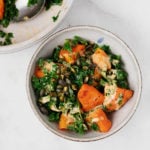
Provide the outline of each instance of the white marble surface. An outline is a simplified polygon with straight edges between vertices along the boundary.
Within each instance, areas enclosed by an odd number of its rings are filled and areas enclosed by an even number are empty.
[[[63,150],[69,150],[84,149],[89,150],[93,149],[96,150],[100,149],[105,150],[112,149],[119,150],[134,149],[138,150],[150,148],[149,140],[150,138],[150,116],[149,118],[150,110],[150,102],[149,98],[150,94],[150,69],[149,71],[150,61],[149,57],[150,55],[149,45],[150,35],[150,17],[149,0],[112,0],[114,1],[106,0],[75,0],[73,7],[68,15],[57,30],[66,27],[80,24],[100,26],[111,31],[116,34],[130,46],[134,52],[139,62],[142,71],[143,79],[143,92],[139,106],[135,114],[126,126],[114,135],[103,140],[90,143],[79,143],[66,140],[59,137],[48,131],[39,121],[34,114],[30,106],[28,101],[25,87],[26,71],[30,60],[38,45],[20,52],[11,54],[0,54],[0,67],[1,71],[0,78],[0,150],[24,150],[28,149],[45,150],[53,149],[56,150],[62,149]]]

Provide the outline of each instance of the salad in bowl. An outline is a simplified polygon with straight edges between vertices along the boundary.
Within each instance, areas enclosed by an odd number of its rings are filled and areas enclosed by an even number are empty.
[[[35,113],[40,120],[49,130],[62,137],[70,140],[79,141],[91,141],[105,138],[115,133],[125,125],[133,115],[137,107],[141,93],[141,73],[135,56],[125,43],[116,36],[108,31],[97,27],[89,26],[76,26],[62,30],[54,34],[41,45],[32,58],[29,65],[27,75],[27,91],[30,103]]]

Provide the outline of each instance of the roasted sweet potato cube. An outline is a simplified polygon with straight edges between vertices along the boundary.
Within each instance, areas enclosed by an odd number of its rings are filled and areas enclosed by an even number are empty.
[[[4,15],[4,0],[0,0],[0,20],[2,20]]]
[[[96,80],[100,80],[101,76],[101,75],[100,71],[98,67],[96,67],[94,71],[93,79],[94,78]]]
[[[104,98],[103,94],[98,91],[97,89],[92,86],[87,84],[83,84],[80,89],[78,93],[78,98],[82,106],[82,109],[86,112],[103,103],[104,99]]]
[[[43,71],[42,70],[39,66],[36,66],[34,74],[36,77],[41,78],[45,76]]]
[[[126,89],[111,85],[107,85],[106,87],[105,85],[105,89],[104,91],[105,95],[105,99],[103,104],[107,109],[109,111],[114,111],[119,109],[132,97],[134,92],[132,90]]]
[[[95,52],[92,56],[92,61],[102,70],[106,70],[111,69],[111,65],[110,58],[102,49],[98,48],[97,48]]]
[[[70,124],[74,122],[74,118],[72,116],[65,114],[61,114],[59,122],[59,129],[63,129],[61,130],[66,129],[67,129],[69,125]]]
[[[73,52],[69,52],[68,50],[64,50],[62,49],[59,54],[59,58],[63,59],[67,62],[71,64],[74,64],[77,58],[77,54]]]
[[[72,51],[76,53],[78,53],[82,56],[84,53],[85,49],[85,45],[81,44],[78,44],[74,47],[73,47]]]
[[[93,110],[89,112],[89,113],[86,118],[86,121],[89,122],[87,123],[92,125],[93,123],[97,124],[97,125],[99,129],[99,131],[104,132],[108,132],[110,129],[112,125],[111,121],[109,120],[104,111],[100,108],[97,108]]]

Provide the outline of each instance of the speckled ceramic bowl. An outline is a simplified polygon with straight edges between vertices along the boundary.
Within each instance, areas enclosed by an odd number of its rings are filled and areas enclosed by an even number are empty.
[[[11,22],[9,26],[6,28],[1,28],[1,30],[3,30],[8,33],[8,32],[12,32],[14,34],[13,43],[12,45],[4,46],[0,46],[0,53],[10,53],[22,50],[35,44],[47,38],[48,35],[52,33],[64,18],[69,11],[73,3],[73,0],[63,0],[63,1],[62,5],[55,5],[53,6],[47,11],[44,10],[40,12],[37,16],[32,18],[27,21],[19,22]],[[57,15],[59,12],[59,16],[57,20],[57,21],[54,22],[52,18],[52,17]]]
[[[59,136],[60,136],[67,139],[77,141],[90,141],[99,140],[107,137],[115,133],[123,127],[130,119],[133,115],[138,105],[141,93],[142,84],[141,81],[141,74],[139,66],[137,60],[135,56],[129,47],[119,38],[110,32],[103,29],[97,27],[85,26],[75,26],[77,27],[68,28],[60,31],[54,34],[41,45],[35,53],[30,62],[27,73],[27,81],[26,85],[28,97],[31,105],[36,115],[47,129],[48,129]],[[77,35],[87,39],[94,42],[102,44],[107,44],[111,46],[112,50],[115,54],[120,54],[122,57],[123,61],[125,65],[125,68],[129,75],[128,78],[130,84],[130,88],[134,90],[134,96],[119,110],[113,113],[112,114],[111,118],[112,122],[112,127],[110,131],[106,133],[102,133],[98,132],[90,131],[83,135],[79,135],[75,133],[67,131],[62,131],[58,129],[58,125],[54,123],[49,122],[47,117],[40,112],[39,109],[36,104],[36,100],[34,92],[31,83],[31,78],[34,72],[35,67],[37,60],[41,57],[46,57],[50,56],[54,48],[58,45],[60,45],[64,43],[65,39],[69,38],[73,38],[76,34]]]

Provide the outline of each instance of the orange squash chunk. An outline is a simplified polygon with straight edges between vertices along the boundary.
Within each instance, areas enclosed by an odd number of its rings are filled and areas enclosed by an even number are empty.
[[[70,52],[66,50],[64,50],[62,49],[59,54],[59,58],[63,59],[67,62],[71,64],[74,64],[77,58],[77,57],[76,53]]]
[[[102,50],[102,49],[98,48],[97,49],[93,55],[92,54],[92,59],[93,61],[100,69],[105,70],[111,69],[111,64],[109,56]]]
[[[107,96],[106,93],[105,94],[105,99],[103,104],[107,109],[109,111],[114,111],[119,109],[132,97],[134,92],[131,90],[117,87],[115,88],[114,89],[114,94],[110,95],[111,96]],[[105,87],[105,93],[106,91],[108,88],[109,90],[109,86],[107,86]]]
[[[94,71],[94,73],[93,78],[97,80],[100,80],[101,76],[100,72],[98,67],[96,67]]]
[[[87,112],[88,111],[94,108],[94,107],[99,105],[103,103],[104,99],[104,97],[102,93],[101,93],[95,88],[94,87],[87,84],[83,84],[80,89],[78,93],[78,98],[82,106],[82,109]]]
[[[4,15],[4,0],[0,0],[0,20],[2,20]]]
[[[73,47],[72,51],[76,53],[79,53],[81,56],[84,55],[85,47],[85,45],[80,44],[76,45],[75,47]]]
[[[39,78],[41,78],[45,76],[42,70],[37,66],[36,67],[34,75]]]
[[[90,112],[89,113],[87,117],[86,116],[86,121],[90,124],[94,123],[97,124],[100,132],[108,132],[110,129],[112,125],[111,121],[108,119],[105,113],[101,108],[96,108],[98,109],[95,109]]]
[[[66,114],[61,114],[59,122],[59,129],[67,129],[69,124],[73,123],[74,121],[74,119],[70,116]]]

